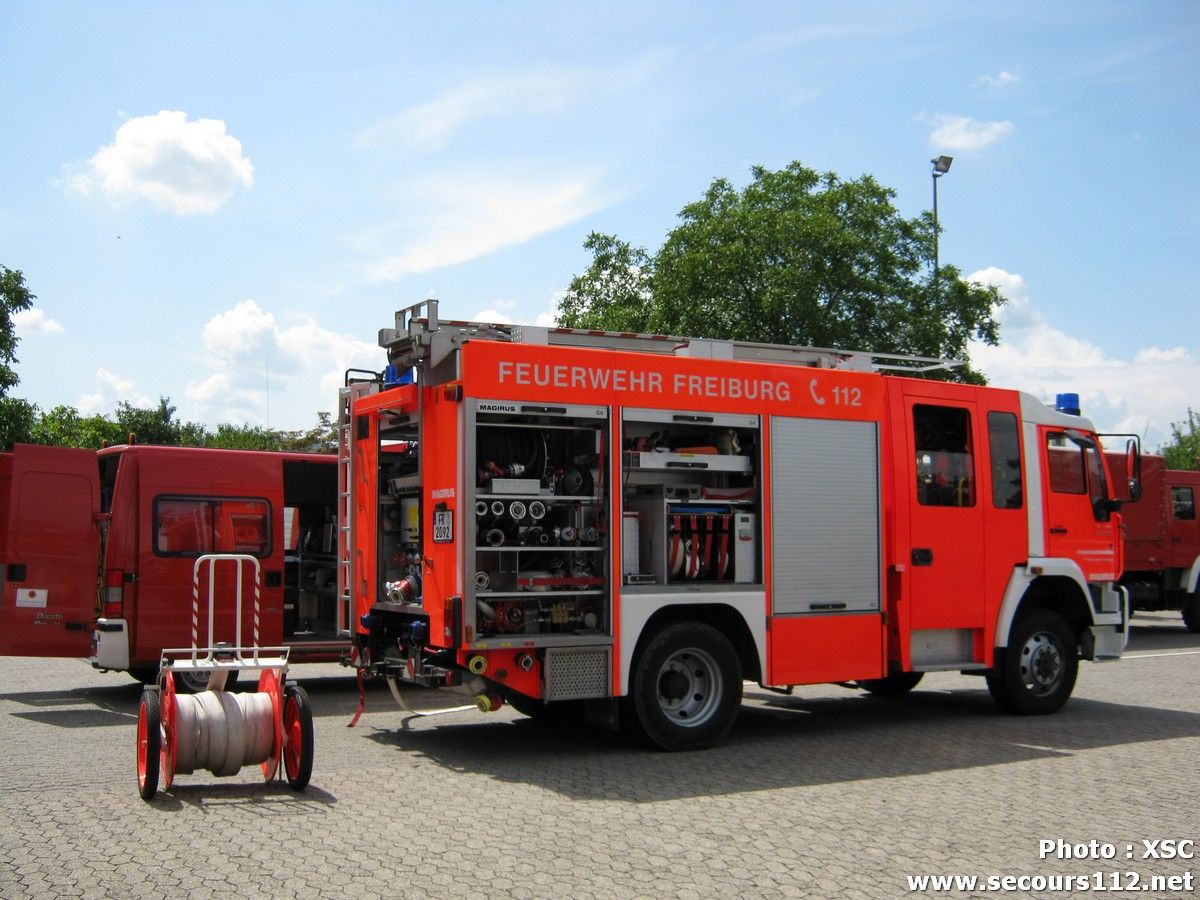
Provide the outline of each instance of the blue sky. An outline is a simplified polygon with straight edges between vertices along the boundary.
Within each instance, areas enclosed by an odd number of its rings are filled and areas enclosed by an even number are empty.
[[[931,205],[930,157],[945,153],[956,160],[939,187],[942,261],[1005,292],[1001,348],[978,348],[973,357],[996,385],[1024,388],[1045,399],[1073,390],[1100,427],[1144,433],[1152,447],[1200,400],[1200,50],[1200,4],[1185,2],[1057,4],[836,3],[178,4],[5,2],[0,11],[0,263],[24,271],[38,306],[18,319],[21,395],[47,408],[63,402],[93,413],[170,396],[183,418],[301,428],[334,406],[342,369],[383,365],[374,337],[398,309],[436,292],[446,317],[546,322],[569,279],[589,263],[581,245],[590,230],[608,231],[654,250],[680,211],[718,176],[743,185],[752,164],[781,167],[794,160],[850,178],[868,173],[895,190],[900,211],[913,216]]]

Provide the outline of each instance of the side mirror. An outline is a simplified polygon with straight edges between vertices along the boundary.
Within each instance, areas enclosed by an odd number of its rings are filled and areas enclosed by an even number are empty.
[[[1139,441],[1135,438],[1126,441],[1126,471],[1128,478],[1128,490],[1130,502],[1136,502],[1141,496],[1141,463],[1140,446]]]

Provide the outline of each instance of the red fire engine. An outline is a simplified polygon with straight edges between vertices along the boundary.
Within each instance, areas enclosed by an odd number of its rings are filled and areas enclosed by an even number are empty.
[[[438,320],[435,300],[396,313],[396,327],[379,332],[391,365],[385,378],[349,384],[341,396],[339,585],[356,612],[355,664],[396,684],[465,685],[485,711],[506,702],[532,716],[579,710],[590,720],[624,726],[663,749],[707,746],[731,728],[745,678],[769,688],[850,680],[877,694],[905,693],[929,670],[983,674],[998,705],[1021,715],[1055,712],[1072,694],[1079,659],[1119,658],[1127,638],[1118,502],[1092,425],[1016,391],[901,377],[879,371],[935,361],[743,343]]]
[[[1197,495],[1200,491],[1200,472],[1167,469],[1163,457],[1149,455],[1142,457],[1140,478],[1142,497],[1123,508],[1126,563],[1122,583],[1129,591],[1132,608],[1136,610],[1181,610],[1185,626],[1193,633],[1200,633],[1200,525],[1196,512]],[[1116,478],[1127,472],[1124,456],[1119,454],[1107,454],[1107,461]]]
[[[0,453],[0,655],[88,657],[97,668],[126,671],[150,683],[157,677],[161,649],[190,643],[194,560],[206,553],[245,553],[257,558],[263,573],[261,634],[265,643],[290,646],[293,661],[332,661],[344,654],[348,638],[348,608],[337,608],[335,552],[336,469],[332,455],[213,450],[142,445],[112,447],[100,451],[18,444],[12,453]],[[226,573],[215,585],[223,602],[217,607],[215,632],[220,640],[238,645],[232,599],[238,589]],[[202,687],[207,675],[194,680],[189,672],[180,679],[190,690]]]

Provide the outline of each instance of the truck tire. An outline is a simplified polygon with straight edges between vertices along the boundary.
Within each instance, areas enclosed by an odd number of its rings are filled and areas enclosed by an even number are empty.
[[[1057,712],[1068,700],[1073,690],[1078,671],[1078,648],[1074,632],[1062,616],[1050,610],[1035,609],[1021,615],[1013,625],[1007,647],[996,650],[994,668],[985,676],[989,691],[997,704],[1007,712],[1020,715],[1042,715]]]
[[[583,715],[583,701],[556,701],[548,703],[523,695],[513,693],[507,697],[507,702],[518,712],[541,725],[554,726],[569,725],[579,722]]]
[[[861,680],[857,682],[858,686],[874,696],[883,697],[897,697],[902,696],[912,691],[922,679],[924,672],[896,672],[882,678]]]
[[[694,750],[710,746],[726,734],[737,717],[742,695],[742,677],[738,657],[729,641],[715,628],[701,622],[678,622],[667,626],[650,638],[634,667],[627,707],[632,714],[633,732],[655,747],[670,751]]]
[[[1182,619],[1185,626],[1190,633],[1200,633],[1200,589],[1187,595],[1182,608]]]

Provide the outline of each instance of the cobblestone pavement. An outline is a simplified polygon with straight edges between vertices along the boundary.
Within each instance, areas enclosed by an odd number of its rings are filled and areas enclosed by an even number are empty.
[[[256,767],[231,778],[186,775],[149,805],[139,800],[133,776],[136,708],[140,687],[122,675],[96,673],[79,661],[0,659],[0,897],[256,896],[657,897],[795,896],[872,898],[905,894],[907,874],[1023,875],[1136,871],[1143,877],[1200,870],[1200,860],[1126,860],[1126,845],[1157,839],[1200,839],[1200,637],[1186,634],[1175,615],[1139,615],[1130,658],[1115,664],[1083,664],[1074,700],[1056,717],[1020,718],[998,714],[978,677],[930,675],[910,698],[889,702],[837,687],[805,688],[786,698],[749,686],[742,715],[726,743],[708,752],[672,755],[638,749],[603,731],[546,728],[508,710],[406,720],[383,687],[374,685],[359,727],[345,727],[358,701],[353,679],[336,666],[294,666],[311,694],[316,715],[316,762],[311,787],[300,795],[279,784],[263,786]],[[1039,839],[1112,842],[1121,852],[1115,861],[1039,859]],[[942,892],[941,896],[992,896],[981,891]]]

